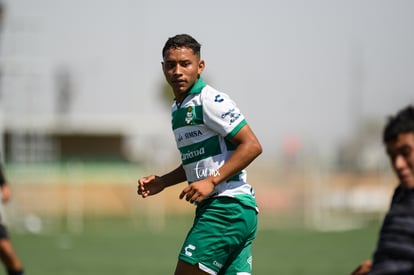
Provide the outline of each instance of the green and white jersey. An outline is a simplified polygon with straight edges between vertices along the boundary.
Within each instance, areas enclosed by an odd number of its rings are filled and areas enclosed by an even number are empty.
[[[236,148],[229,140],[238,133],[241,128],[247,124],[246,120],[236,105],[227,94],[218,91],[205,83],[201,77],[192,88],[187,96],[181,104],[174,103],[172,107],[172,126],[177,145],[181,155],[182,164],[186,174],[187,180],[190,184],[211,175],[218,173],[218,169],[230,158]],[[237,174],[216,186],[210,197],[219,196],[226,196],[239,199],[243,204],[257,209],[253,188],[246,181],[246,171],[242,170]]]

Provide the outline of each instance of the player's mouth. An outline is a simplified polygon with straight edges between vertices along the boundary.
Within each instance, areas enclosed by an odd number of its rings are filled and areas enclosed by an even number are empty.
[[[173,78],[172,83],[177,84],[183,83],[187,82],[183,79],[174,79]]]
[[[181,88],[186,87],[186,83],[188,83],[184,80],[182,79],[176,79],[178,80],[173,80],[172,83],[175,87]]]

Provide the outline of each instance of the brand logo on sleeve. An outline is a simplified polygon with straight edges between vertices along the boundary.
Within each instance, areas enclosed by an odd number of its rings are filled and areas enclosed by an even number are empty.
[[[224,101],[223,97],[222,99],[220,95],[216,95],[215,98],[215,100],[213,101],[218,102],[220,103]]]

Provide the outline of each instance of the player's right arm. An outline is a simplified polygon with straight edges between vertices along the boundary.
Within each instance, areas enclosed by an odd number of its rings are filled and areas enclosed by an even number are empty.
[[[148,196],[154,195],[162,191],[167,187],[186,181],[186,177],[185,172],[181,164],[180,166],[168,173],[162,176],[151,175],[139,179],[138,182],[137,192],[142,198],[146,198]]]

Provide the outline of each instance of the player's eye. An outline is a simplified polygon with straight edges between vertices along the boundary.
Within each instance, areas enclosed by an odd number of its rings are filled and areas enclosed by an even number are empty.
[[[181,62],[180,65],[183,67],[187,67],[192,64],[191,63],[190,61],[183,61],[185,62]]]
[[[401,155],[405,158],[407,158],[411,155],[412,151],[412,148],[407,146],[404,146],[401,151]]]
[[[393,163],[398,155],[398,152],[391,150],[387,150],[387,154],[389,157],[392,163]]]
[[[175,68],[176,64],[177,63],[170,62],[166,62],[165,64],[165,68],[169,70]]]

